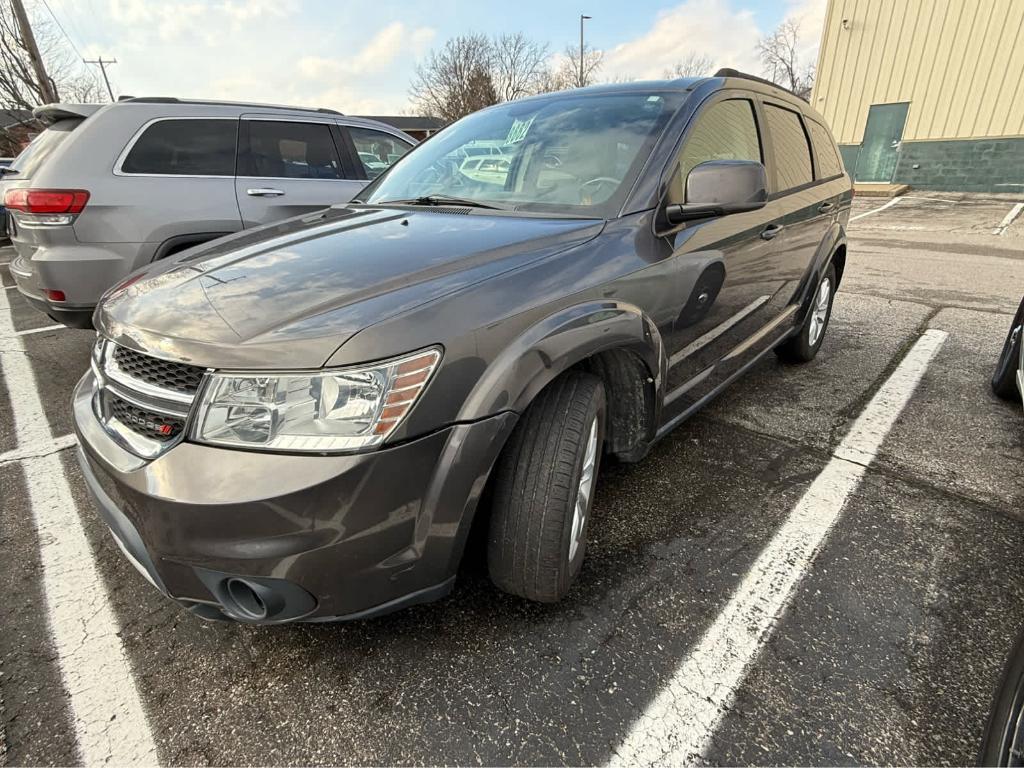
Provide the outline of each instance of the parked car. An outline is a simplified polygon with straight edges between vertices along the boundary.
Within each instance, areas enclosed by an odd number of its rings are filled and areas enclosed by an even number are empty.
[[[346,205],[222,239],[138,271],[108,294],[96,312],[98,335],[91,368],[76,388],[73,407],[84,475],[105,520],[129,558],[157,588],[201,616],[261,623],[365,617],[440,597],[451,589],[475,516],[486,535],[488,569],[499,588],[531,600],[556,601],[566,594],[582,566],[602,456],[637,462],[657,442],[773,349],[785,362],[809,362],[820,350],[845,265],[851,183],[824,120],[807,103],[759,79],[724,71],[711,78],[610,85],[505,103],[466,117],[419,146]],[[496,140],[510,162],[505,178],[464,172],[465,147]]]
[[[1024,334],[1024,299],[1018,308],[1006,338],[990,384],[995,394],[1003,399],[1020,402],[1024,393]]]
[[[311,110],[255,104],[190,101],[167,98],[130,98],[108,105],[48,105],[33,112],[51,125],[13,162],[4,197],[14,223],[12,238],[17,254],[10,267],[19,290],[33,305],[60,322],[73,327],[91,327],[92,312],[101,294],[136,268],[232,232],[348,201],[372,178],[415,144],[414,139],[382,123],[344,116],[332,110]],[[363,158],[377,148],[380,152],[372,165]]]
[[[1002,676],[994,696],[988,721],[979,751],[978,766],[1024,766],[1024,633],[1018,637],[1005,664]]]
[[[6,240],[8,237],[7,213],[5,208],[2,204],[2,198],[0,198],[0,240]],[[2,186],[3,177],[7,173],[3,170],[10,166],[15,158],[0,158],[0,186]]]

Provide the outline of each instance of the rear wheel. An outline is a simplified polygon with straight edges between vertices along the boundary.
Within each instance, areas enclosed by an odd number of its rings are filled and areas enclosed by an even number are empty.
[[[1024,341],[1024,300],[1017,311],[1006,339],[991,380],[992,391],[999,397],[1007,400],[1020,401],[1022,396],[1017,383],[1017,373],[1019,369],[1021,358],[1021,346]]]
[[[792,363],[802,363],[811,361],[817,354],[823,341],[831,315],[833,300],[836,288],[836,275],[834,266],[830,263],[816,290],[811,305],[803,325],[797,334],[776,347],[775,352],[782,361]]]
[[[488,567],[492,580],[501,590],[538,602],[555,602],[566,595],[584,560],[593,494],[596,483],[605,429],[605,392],[600,378],[575,370],[560,377],[539,395],[520,419],[497,464],[488,541]]]

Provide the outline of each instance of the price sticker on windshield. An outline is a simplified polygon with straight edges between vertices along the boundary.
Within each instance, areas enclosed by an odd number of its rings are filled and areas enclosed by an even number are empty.
[[[515,120],[509,131],[505,141],[505,145],[511,145],[523,141],[526,137],[536,115],[532,115],[528,120]]]

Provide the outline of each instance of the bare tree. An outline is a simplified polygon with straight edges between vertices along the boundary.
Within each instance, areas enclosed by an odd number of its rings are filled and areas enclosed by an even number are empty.
[[[510,101],[540,92],[542,84],[546,81],[548,50],[547,46],[531,40],[521,33],[510,33],[495,38],[492,43],[492,77],[501,100]]]
[[[43,103],[43,95],[36,74],[31,65],[26,44],[22,36],[9,0],[0,0],[0,107],[19,109],[30,109]],[[32,19],[35,37],[54,89],[58,97],[83,102],[98,102],[104,99],[95,75],[84,68],[65,38],[46,19]]]
[[[410,90],[411,99],[422,113],[436,116],[448,121],[453,121],[481,108],[498,103],[499,97],[492,74],[494,63],[494,51],[491,41],[483,34],[466,34],[449,39],[440,51],[432,51],[423,63],[418,65]]]
[[[814,81],[815,73],[814,63],[802,63],[799,54],[799,22],[793,19],[786,19],[770,34],[762,38],[757,45],[757,49],[765,75],[774,82],[788,89],[805,100],[809,101]]]
[[[565,49],[563,56],[557,66],[555,78],[566,88],[585,87],[596,82],[596,76],[602,66],[604,57],[603,51],[584,45],[582,73],[580,67],[580,46],[570,46]]]
[[[692,52],[663,72],[666,79],[697,77],[707,76],[711,74],[713,63],[709,56]]]

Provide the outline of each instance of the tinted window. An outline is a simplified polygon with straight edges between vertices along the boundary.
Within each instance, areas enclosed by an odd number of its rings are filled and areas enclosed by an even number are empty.
[[[249,151],[241,153],[238,176],[311,179],[339,179],[344,177],[340,160],[329,125],[321,123],[308,123],[285,121],[248,121]]]
[[[697,117],[697,121],[690,131],[679,157],[680,172],[674,177],[670,194],[674,202],[684,202],[684,180],[693,167],[703,162],[721,159],[763,161],[752,102],[744,99],[734,99],[715,103]]]
[[[28,179],[56,149],[60,146],[84,120],[79,118],[72,118],[58,121],[36,136],[30,143],[10,164],[11,168],[18,170],[18,175],[10,178]]]
[[[363,166],[368,179],[374,179],[412,148],[410,145],[388,134],[370,129],[352,127],[348,129],[357,152],[358,157]]]
[[[828,178],[842,173],[843,168],[830,134],[826,128],[813,120],[807,120],[806,124],[809,130],[819,165],[817,176],[821,178]]]
[[[774,152],[776,186],[778,191],[783,191],[812,181],[812,166],[809,145],[799,116],[793,111],[765,104],[765,112],[768,129],[771,135]]]
[[[126,173],[175,175],[230,176],[234,174],[237,120],[203,119],[189,120],[179,119],[159,120],[150,125],[132,147],[122,165],[121,170]]]

